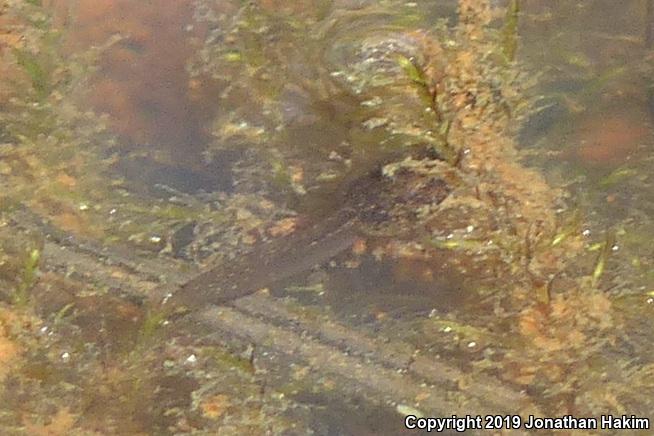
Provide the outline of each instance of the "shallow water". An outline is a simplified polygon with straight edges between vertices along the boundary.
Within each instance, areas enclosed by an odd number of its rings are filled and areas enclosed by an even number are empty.
[[[458,18],[456,2],[280,1],[55,1],[6,4],[7,18],[1,21],[2,65],[12,85],[0,87],[7,102],[0,105],[1,244],[0,379],[4,385],[0,424],[7,434],[220,434],[398,434],[406,410],[443,416],[498,402],[469,384],[488,379],[523,395],[546,415],[651,414],[651,317],[654,273],[650,237],[654,207],[651,61],[653,20],[645,1],[521,2],[517,16],[505,11],[516,2],[495,2],[488,18],[485,10]],[[454,368],[468,375],[414,396],[374,378],[374,368],[408,375],[418,388],[431,376],[418,365],[425,361]],[[248,324],[241,332],[219,320],[193,316],[213,304],[232,306]],[[325,346],[369,371],[359,372],[310,355]],[[289,353],[276,341],[276,328],[305,339],[307,349]],[[271,336],[257,336],[256,322],[268,322]],[[465,132],[482,142],[482,148],[466,143]],[[445,407],[430,410],[441,390]],[[48,222],[24,219],[26,209]],[[504,404],[522,415],[528,406]],[[400,349],[399,357],[380,350]],[[259,309],[270,298],[269,313]]]

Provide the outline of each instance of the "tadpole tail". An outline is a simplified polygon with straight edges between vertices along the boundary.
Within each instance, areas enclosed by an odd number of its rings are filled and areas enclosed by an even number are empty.
[[[173,310],[194,310],[210,304],[221,304],[250,294],[319,265],[351,247],[357,236],[356,225],[357,220],[354,210],[342,210],[312,226],[299,230],[285,238],[261,244],[250,253],[236,260],[223,263],[193,278],[181,286],[164,304]]]

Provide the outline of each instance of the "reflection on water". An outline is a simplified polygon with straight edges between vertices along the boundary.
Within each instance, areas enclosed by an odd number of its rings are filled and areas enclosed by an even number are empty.
[[[642,1],[473,2],[333,1],[52,1],[1,4],[9,13],[0,16],[1,72],[14,86],[0,85],[0,173],[3,192],[0,196],[0,379],[3,385],[0,427],[11,434],[184,434],[193,432],[299,434],[396,434],[403,427],[399,411],[414,410],[428,415],[516,408],[513,414],[538,409],[547,415],[651,414],[651,328],[648,324],[654,270],[649,239],[654,209],[650,11]],[[229,304],[245,325],[230,328],[227,315],[209,320],[193,315],[212,303]],[[517,41],[520,67],[522,74],[506,55]],[[519,403],[499,400],[502,388],[520,398]],[[374,379],[391,370],[403,381]],[[305,346],[287,352],[297,335]],[[347,356],[357,367],[337,367]],[[519,10],[517,28],[510,10]]]

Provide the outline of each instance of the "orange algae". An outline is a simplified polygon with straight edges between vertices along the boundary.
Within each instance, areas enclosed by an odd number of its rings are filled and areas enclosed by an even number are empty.
[[[55,24],[64,29],[65,45],[70,52],[77,52],[95,47],[104,47],[97,62],[97,70],[92,76],[84,98],[97,112],[108,114],[110,127],[129,146],[157,145],[157,149],[165,149],[169,154],[168,159],[186,164],[203,146],[202,124],[212,115],[209,93],[203,91],[204,83],[196,78],[191,80],[187,71],[187,61],[197,49],[195,42],[203,38],[204,29],[192,20],[193,1],[187,0],[176,1],[158,0],[147,2],[134,2],[130,0],[82,0],[73,4],[64,0],[51,0],[45,5],[53,11]]]

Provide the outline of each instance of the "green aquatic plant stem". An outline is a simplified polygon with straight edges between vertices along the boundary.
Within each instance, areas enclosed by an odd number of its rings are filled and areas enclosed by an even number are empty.
[[[13,300],[16,305],[23,307],[29,302],[29,293],[36,282],[38,271],[38,267],[41,256],[40,250],[35,248],[31,250],[25,261],[22,277],[20,282],[16,289]]]
[[[505,24],[502,30],[501,49],[507,61],[512,62],[515,60],[518,43],[518,30],[520,7],[520,0],[511,0],[507,8]]]
[[[160,329],[169,314],[169,310],[155,308],[153,309],[149,309],[147,312],[139,333],[139,344],[143,344],[153,338]]]
[[[598,256],[591,278],[591,284],[593,288],[596,287],[605,271],[606,264],[615,244],[615,231],[608,231],[606,237],[605,241]]]
[[[39,100],[41,100],[47,96],[49,92],[48,74],[39,59],[34,55],[24,50],[14,49],[14,55],[18,64],[22,67],[29,77]]]
[[[431,141],[431,145],[438,154],[447,162],[454,165],[458,158],[458,154],[450,145],[448,138],[451,125],[451,120],[445,118],[438,94],[429,84],[427,75],[421,66],[417,64],[413,59],[400,55],[396,55],[396,61],[414,85],[416,86],[421,98],[434,115],[434,120],[438,126],[435,140]]]

